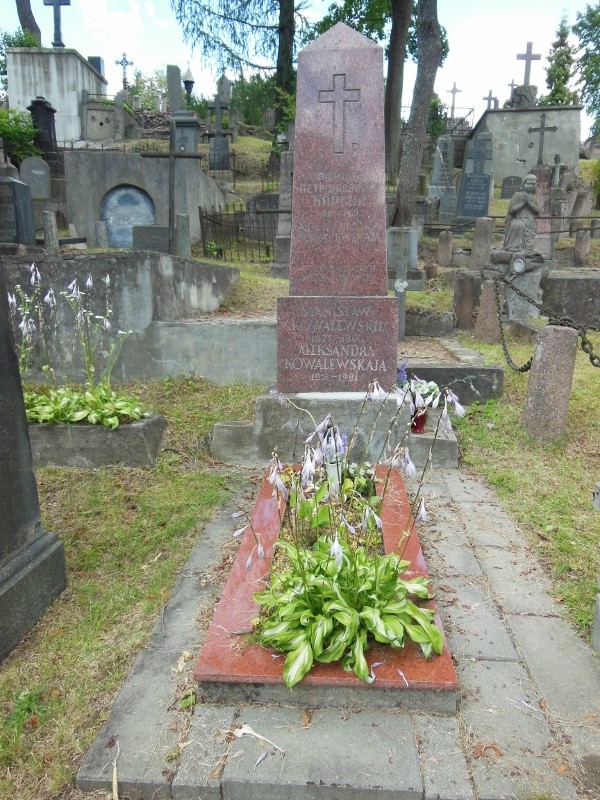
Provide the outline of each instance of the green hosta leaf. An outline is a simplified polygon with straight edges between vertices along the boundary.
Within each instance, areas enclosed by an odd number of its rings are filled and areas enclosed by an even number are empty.
[[[308,642],[304,642],[301,646],[296,649],[291,651],[286,657],[283,670],[283,677],[287,687],[291,688],[303,678],[311,669],[313,662],[313,652],[311,646]]]
[[[385,625],[378,611],[373,608],[367,607],[360,612],[359,616],[364,623],[368,631],[372,633],[376,641],[387,644],[389,644],[391,640]]]
[[[314,500],[315,505],[321,503],[325,497],[328,488],[326,482],[323,482],[317,491]]]
[[[360,631],[355,640],[352,648],[353,664],[353,669],[358,678],[366,682],[369,682],[370,672],[364,653],[367,645],[367,635],[365,630]]]
[[[310,525],[311,529],[328,526],[330,521],[330,510],[328,505],[324,505],[319,507],[316,516],[312,516]]]
[[[333,630],[333,620],[327,617],[319,616],[312,625],[311,636],[311,644],[315,658],[319,658],[324,649],[324,642]]]
[[[382,614],[381,619],[388,637],[391,645],[397,648],[401,648],[403,646],[404,638],[404,625],[398,616],[387,614]]]

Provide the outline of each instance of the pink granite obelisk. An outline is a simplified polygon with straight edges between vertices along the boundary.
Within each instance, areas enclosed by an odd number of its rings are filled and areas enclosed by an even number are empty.
[[[377,44],[340,22],[300,52],[298,67],[290,263],[290,296],[278,301],[278,390],[285,392],[363,391],[376,378],[386,390],[393,386],[396,376],[398,316],[396,299],[387,297],[384,128],[383,121],[383,51]]]

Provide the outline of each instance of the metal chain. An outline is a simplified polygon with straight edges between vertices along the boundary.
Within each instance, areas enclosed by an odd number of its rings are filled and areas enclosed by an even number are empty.
[[[500,298],[500,282],[504,283],[516,294],[539,310],[542,315],[548,317],[550,324],[573,328],[577,330],[581,343],[581,349],[588,355],[591,365],[600,369],[600,356],[594,353],[593,346],[588,336],[588,330],[598,331],[599,328],[583,325],[566,316],[560,317],[552,310],[539,303],[525,293],[504,276],[498,275],[493,278],[494,283],[497,315],[500,328],[500,338],[503,351],[507,362],[513,370],[523,373],[528,371],[531,367],[533,357],[520,367],[514,362],[509,353],[505,337],[504,324],[502,318],[502,310]]]

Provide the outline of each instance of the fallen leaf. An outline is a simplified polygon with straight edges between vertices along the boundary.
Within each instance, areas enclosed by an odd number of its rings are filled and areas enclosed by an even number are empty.
[[[443,591],[449,593],[455,593],[456,591],[453,587],[447,584],[442,584],[438,587]]]
[[[303,716],[302,727],[307,729],[310,725],[312,720],[312,711],[311,709],[305,708],[303,712]]]
[[[50,753],[46,753],[43,755],[43,759],[44,763],[50,763],[53,759],[53,755]]]
[[[557,768],[556,767],[555,773],[558,775],[562,774],[568,769],[568,765],[564,763]]]

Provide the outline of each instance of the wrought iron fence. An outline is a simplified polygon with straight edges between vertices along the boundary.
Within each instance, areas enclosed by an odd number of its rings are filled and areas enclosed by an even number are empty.
[[[230,204],[224,210],[210,212],[200,211],[200,224],[203,253],[205,257],[216,258],[231,261],[267,262],[273,260],[275,236],[277,229],[277,209],[246,209],[240,204]]]

